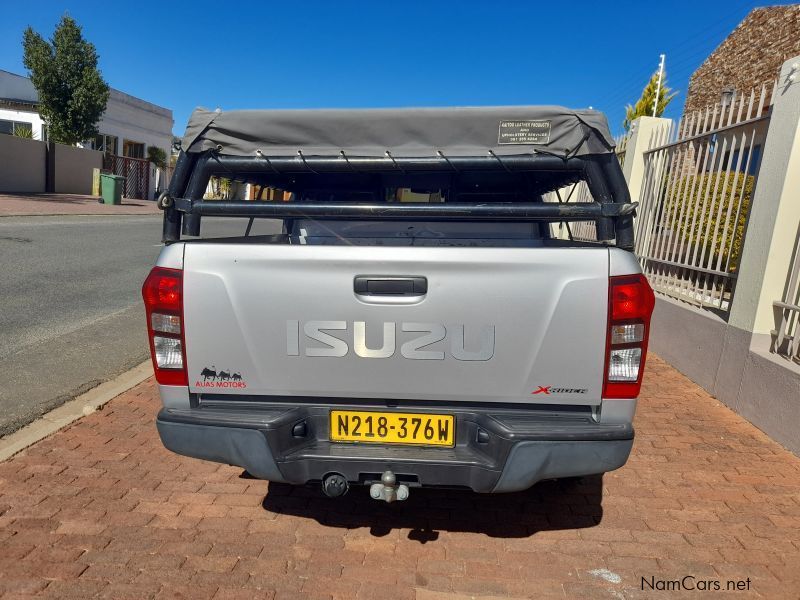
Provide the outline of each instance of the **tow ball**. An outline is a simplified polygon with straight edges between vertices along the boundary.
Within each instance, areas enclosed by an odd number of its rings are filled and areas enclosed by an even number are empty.
[[[391,471],[385,471],[381,477],[381,483],[375,483],[370,486],[370,494],[371,498],[389,503],[396,501],[402,501],[407,499],[409,495],[409,487],[403,484],[397,484],[396,477]]]

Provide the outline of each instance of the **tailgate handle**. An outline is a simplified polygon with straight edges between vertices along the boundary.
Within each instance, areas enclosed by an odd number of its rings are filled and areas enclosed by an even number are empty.
[[[394,296],[420,296],[427,294],[427,278],[418,276],[405,277],[387,276],[357,276],[354,280],[354,290],[356,294],[361,295]]]

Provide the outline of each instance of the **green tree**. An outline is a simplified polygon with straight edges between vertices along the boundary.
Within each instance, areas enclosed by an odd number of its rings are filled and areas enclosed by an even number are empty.
[[[98,58],[95,46],[83,38],[80,25],[66,14],[58,24],[49,42],[30,27],[25,30],[23,38],[24,62],[39,96],[39,112],[47,125],[50,138],[55,141],[67,144],[73,144],[93,138],[98,133],[97,124],[106,107],[109,96],[109,88],[97,67]]]
[[[626,116],[623,124],[625,131],[629,130],[632,123],[635,119],[641,116],[653,116],[653,108],[656,95],[656,90],[658,86],[658,72],[653,74],[643,90],[640,98],[633,106],[629,105],[626,106]],[[663,74],[662,81],[658,94],[658,102],[656,107],[655,116],[660,117],[664,112],[667,106],[678,93],[672,91],[667,85],[666,70]]]

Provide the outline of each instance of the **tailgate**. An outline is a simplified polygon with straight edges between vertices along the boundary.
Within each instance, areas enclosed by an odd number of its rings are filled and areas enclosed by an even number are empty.
[[[468,248],[320,246],[190,243],[185,246],[184,275],[184,316],[190,391],[198,393],[293,396],[567,404],[600,404],[605,351],[609,261],[606,248]],[[410,286],[406,295],[356,294],[356,277],[426,278],[427,290],[421,295]]]

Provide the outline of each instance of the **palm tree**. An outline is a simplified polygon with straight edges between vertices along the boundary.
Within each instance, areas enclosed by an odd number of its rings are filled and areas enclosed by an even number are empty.
[[[633,121],[640,116],[661,116],[670,102],[678,94],[667,86],[666,72],[664,72],[661,85],[658,94],[658,101],[656,106],[655,115],[653,113],[653,108],[656,95],[656,90],[658,86],[658,72],[653,74],[643,90],[640,98],[633,106],[629,105],[626,106],[626,115],[623,125],[625,131],[628,131]]]

